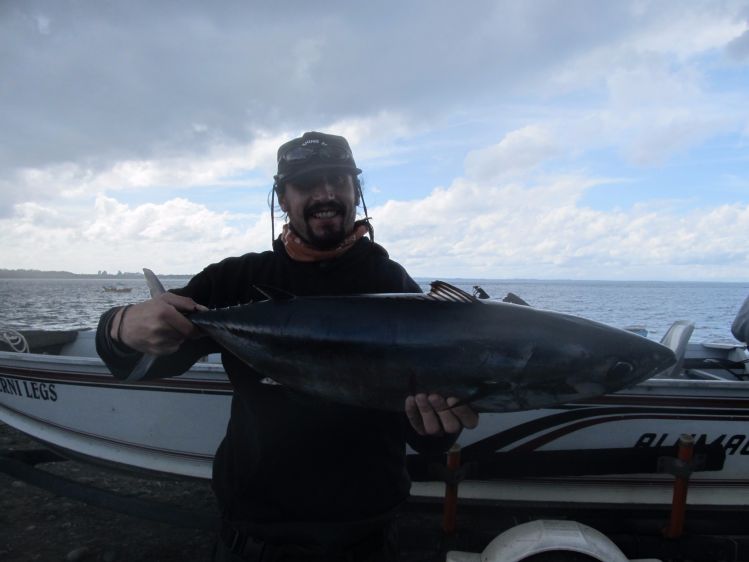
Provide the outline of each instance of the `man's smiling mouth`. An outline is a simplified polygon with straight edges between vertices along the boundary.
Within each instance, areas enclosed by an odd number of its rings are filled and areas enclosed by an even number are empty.
[[[343,209],[336,205],[327,204],[314,207],[307,212],[307,217],[312,218],[324,220],[325,219],[331,219],[339,215],[343,215]]]
[[[325,210],[323,211],[319,211],[312,214],[314,218],[322,219],[326,219],[336,217],[334,216],[338,215],[338,211],[334,210]]]

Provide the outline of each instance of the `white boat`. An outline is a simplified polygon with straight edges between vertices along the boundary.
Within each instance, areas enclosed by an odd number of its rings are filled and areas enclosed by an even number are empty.
[[[213,455],[226,429],[232,388],[217,357],[198,363],[183,376],[129,384],[114,378],[96,354],[93,331],[72,331],[68,332],[23,332],[31,352],[0,351],[0,420],[66,456],[131,470],[210,479]]]
[[[669,336],[684,358],[674,370],[623,391],[583,402],[537,410],[483,415],[478,428],[461,434],[460,443],[468,477],[459,484],[460,497],[484,501],[510,501],[582,504],[630,504],[662,506],[671,505],[673,476],[652,470],[633,473],[627,461],[649,450],[662,455],[662,447],[673,445],[683,433],[693,435],[698,445],[713,444],[711,451],[725,450],[725,461],[720,469],[692,473],[689,490],[689,505],[747,507],[749,503],[749,379],[745,346],[688,343],[692,325],[676,322]],[[226,429],[232,390],[217,356],[210,356],[180,377],[128,383],[113,378],[95,352],[93,331],[67,332],[25,332],[22,339],[5,338],[5,351],[0,351],[0,420],[68,457],[131,470],[205,479],[210,478],[212,457]],[[426,465],[415,454],[410,458],[416,481],[411,492],[416,496],[443,496],[445,482],[431,481]],[[26,340],[31,352],[17,352]]]
[[[105,292],[120,293],[129,293],[132,291],[132,287],[116,286],[103,286],[103,291]]]

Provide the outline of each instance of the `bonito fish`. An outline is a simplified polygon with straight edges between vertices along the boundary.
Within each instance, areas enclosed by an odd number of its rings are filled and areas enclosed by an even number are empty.
[[[254,303],[190,314],[190,319],[218,343],[262,375],[291,388],[342,403],[372,408],[403,411],[406,396],[418,393],[437,393],[446,397],[455,396],[481,413],[541,408],[592,397],[627,388],[675,365],[675,355],[669,348],[637,335],[590,320],[516,304],[480,300],[444,282],[434,282],[429,294],[393,294],[348,296],[296,297],[283,292],[263,289],[269,299]]]

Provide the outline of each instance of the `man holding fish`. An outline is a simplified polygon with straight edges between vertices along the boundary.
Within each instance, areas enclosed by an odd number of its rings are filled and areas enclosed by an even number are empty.
[[[400,413],[339,404],[292,390],[267,378],[224,350],[221,359],[234,388],[230,421],[214,462],[213,485],[222,513],[222,528],[214,561],[253,560],[387,561],[397,556],[392,520],[395,509],[407,498],[410,484],[405,468],[405,443],[422,452],[445,452],[463,428],[476,427],[479,416],[456,398],[422,394],[407,397]],[[270,290],[300,296],[343,295],[421,292],[419,287],[399,264],[389,259],[386,250],[372,241],[373,233],[367,219],[356,221],[356,208],[363,203],[359,174],[347,140],[340,136],[311,132],[283,144],[278,151],[278,169],[273,190],[288,221],[270,251],[230,258],[207,267],[182,288],[139,304],[112,309],[103,314],[97,332],[97,349],[115,377],[127,378],[145,354],[159,356],[145,374],[146,378],[180,375],[204,354],[222,350],[187,318],[190,313],[262,300]]]

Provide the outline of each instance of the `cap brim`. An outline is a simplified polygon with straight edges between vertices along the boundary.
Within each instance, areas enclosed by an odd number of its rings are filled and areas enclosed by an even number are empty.
[[[300,177],[306,175],[323,170],[330,170],[345,171],[354,175],[358,175],[362,173],[361,169],[344,164],[338,165],[327,163],[316,163],[297,170],[292,173],[284,175],[283,174],[274,176],[275,181],[280,182],[288,182]]]

